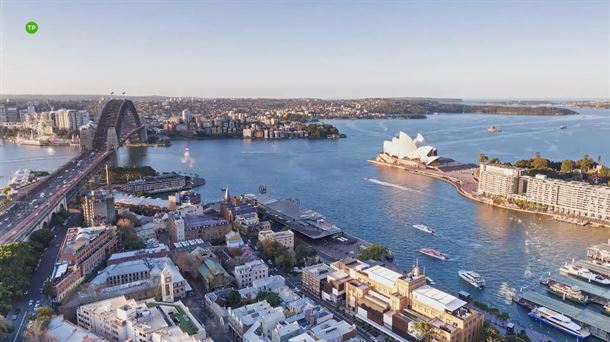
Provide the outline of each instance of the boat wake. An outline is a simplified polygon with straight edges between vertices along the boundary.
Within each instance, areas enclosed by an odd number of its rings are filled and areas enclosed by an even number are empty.
[[[381,181],[376,179],[366,178],[368,182],[388,187],[390,187],[402,190],[407,191],[423,194],[424,194],[424,192],[419,190],[407,187],[397,184]]]
[[[191,157],[189,147],[185,148],[183,155],[181,159],[181,163],[188,165],[189,168],[193,168],[194,163],[194,159]]]
[[[503,282],[500,287],[498,292],[498,296],[507,304],[511,304],[512,300],[517,293],[517,290],[509,285],[508,283],[504,282]]]

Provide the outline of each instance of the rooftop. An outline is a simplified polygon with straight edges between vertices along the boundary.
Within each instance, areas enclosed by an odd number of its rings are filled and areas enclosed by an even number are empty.
[[[116,230],[116,226],[97,226],[95,227],[86,227],[70,228],[67,233],[63,247],[63,253],[73,255],[84,247],[88,245],[103,233],[109,230]]]
[[[317,337],[322,340],[329,341],[340,340],[342,336],[352,331],[356,328],[344,321],[337,321],[333,319],[324,322],[311,328],[311,333]]]
[[[466,302],[450,294],[444,292],[438,289],[432,287],[428,285],[424,285],[414,290],[412,294],[413,298],[430,306],[439,311],[446,311],[453,312],[458,309],[466,305]]]
[[[363,270],[362,272],[368,275],[370,279],[378,282],[390,288],[394,287],[396,280],[404,276],[403,275],[382,266],[377,265]]]
[[[212,227],[230,224],[227,220],[215,216],[205,215],[193,215],[187,214],[182,216],[184,221],[184,225],[186,230]]]
[[[46,331],[53,337],[55,341],[62,342],[104,342],[106,340],[81,327],[78,326],[68,321],[64,320],[63,315],[59,315],[52,318]]]
[[[143,257],[149,254],[159,253],[164,251],[169,252],[169,248],[164,244],[159,244],[159,246],[157,247],[143,249],[112,254],[107,261],[113,261],[118,260],[135,257]]]

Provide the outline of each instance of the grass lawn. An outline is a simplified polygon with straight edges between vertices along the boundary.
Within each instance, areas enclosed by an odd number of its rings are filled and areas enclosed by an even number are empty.
[[[181,307],[173,305],[154,303],[146,303],[147,307],[152,308],[160,305],[165,306],[170,306],[175,308],[177,312],[169,315],[175,324],[178,325],[181,330],[190,335],[196,334],[198,331],[198,329]]]

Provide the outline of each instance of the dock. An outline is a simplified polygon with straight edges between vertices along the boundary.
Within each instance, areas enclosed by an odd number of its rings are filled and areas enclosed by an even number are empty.
[[[578,266],[586,268],[601,275],[605,277],[610,277],[610,269],[606,267],[600,265],[588,260],[580,260],[575,262],[575,265]]]
[[[259,214],[264,218],[278,223],[312,240],[322,239],[329,237],[337,237],[342,235],[343,230],[333,224],[321,214],[313,210],[301,207],[300,202],[295,199],[277,199],[264,195],[247,194],[242,196],[249,202],[257,206]]]
[[[588,282],[565,276],[557,275],[549,278],[550,280],[570,286],[575,286],[579,288],[584,294],[588,296],[590,301],[599,304],[604,305],[610,302],[610,288],[606,288],[595,285]]]
[[[531,309],[535,307],[543,306],[569,317],[575,322],[588,328],[592,335],[605,341],[610,341],[610,317],[597,312],[576,307],[559,300],[547,296],[541,293],[530,291],[519,295],[519,298],[515,299],[517,303]]]

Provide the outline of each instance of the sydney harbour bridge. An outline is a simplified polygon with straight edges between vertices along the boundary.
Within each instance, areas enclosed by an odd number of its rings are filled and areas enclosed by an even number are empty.
[[[79,196],[82,189],[90,178],[98,173],[107,165],[115,165],[117,149],[127,141],[134,142],[147,142],[146,128],[137,111],[132,101],[125,99],[111,99],[104,106],[95,126],[85,126],[80,129],[81,153],[26,191],[15,196],[10,204],[0,212],[0,243],[27,240],[28,236],[36,229],[47,228],[56,214],[61,211],[66,209],[69,201]]]

